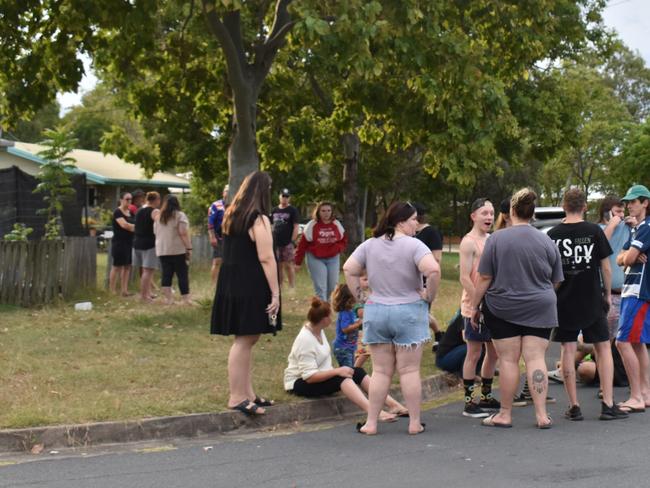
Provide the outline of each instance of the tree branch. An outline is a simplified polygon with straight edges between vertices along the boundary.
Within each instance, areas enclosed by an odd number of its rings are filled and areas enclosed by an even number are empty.
[[[326,95],[318,82],[312,72],[308,71],[307,73],[308,77],[312,90],[317,97],[321,102],[325,108],[327,116],[331,115],[334,109],[334,105],[330,97]]]
[[[266,13],[270,5],[273,0],[263,0],[259,9],[258,12],[257,22],[259,39],[262,39],[266,34],[264,29],[265,25],[264,21]]]
[[[225,14],[223,20],[223,24],[228,32],[237,52],[240,57],[240,62],[241,66],[246,66],[247,64],[246,54],[243,47],[243,42],[241,32],[241,21],[240,10],[235,11],[230,11]]]
[[[246,81],[244,71],[244,66],[240,61],[245,58],[243,52],[238,52],[237,46],[231,37],[229,31],[222,22],[217,13],[214,1],[210,0],[202,0],[203,9],[208,25],[208,26],[217,39],[223,51],[226,62],[229,82],[234,93],[246,85]]]
[[[286,36],[295,24],[288,11],[288,7],[292,0],[277,0],[273,25],[269,34],[265,42],[256,49],[255,60],[256,81],[258,88],[268,74],[274,59],[280,47]]]

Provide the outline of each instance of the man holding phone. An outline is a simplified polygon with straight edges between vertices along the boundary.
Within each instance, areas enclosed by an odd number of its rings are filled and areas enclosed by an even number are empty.
[[[630,237],[631,232],[631,228],[635,227],[637,223],[635,218],[630,216],[625,217],[625,213],[624,204],[618,196],[612,195],[607,195],[600,204],[598,213],[599,217],[599,225],[603,230],[608,240],[613,253],[610,257],[611,277],[611,306],[607,317],[610,335],[610,339],[615,338],[620,312],[621,292],[624,280],[624,272],[623,267],[617,265],[616,258]]]

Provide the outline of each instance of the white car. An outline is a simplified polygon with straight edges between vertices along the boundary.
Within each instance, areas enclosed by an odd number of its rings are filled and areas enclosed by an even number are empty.
[[[552,228],[562,222],[566,215],[564,209],[560,207],[539,207],[535,209],[535,214],[531,224],[546,234]]]

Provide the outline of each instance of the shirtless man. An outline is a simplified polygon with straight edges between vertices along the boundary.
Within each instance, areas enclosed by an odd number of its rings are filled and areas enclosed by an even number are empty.
[[[478,277],[478,265],[494,219],[494,208],[491,202],[485,198],[480,198],[472,203],[470,217],[473,224],[472,230],[462,238],[460,246],[460,279],[463,289],[461,301],[461,313],[464,323],[464,334],[467,345],[467,352],[462,370],[465,393],[464,416],[475,418],[480,418],[489,416],[487,410],[498,410],[501,404],[492,396],[492,383],[496,365],[497,355],[488,330],[484,327],[474,328],[471,324],[471,319],[473,312],[470,303]],[[473,394],[475,387],[475,380],[476,368],[482,353],[484,344],[486,351],[481,370],[481,376],[482,382],[480,400],[477,404],[473,400]]]

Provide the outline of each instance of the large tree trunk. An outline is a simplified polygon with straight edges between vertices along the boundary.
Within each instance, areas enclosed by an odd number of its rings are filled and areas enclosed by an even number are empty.
[[[202,0],[203,10],[209,27],[219,43],[225,58],[229,85],[232,91],[234,109],[232,141],[228,151],[230,198],[235,195],[244,178],[250,173],[259,169],[259,158],[257,153],[256,122],[257,103],[260,90],[271,68],[278,51],[295,22],[291,20],[288,8],[292,0],[275,0],[274,20],[270,30],[263,42],[256,41],[252,44],[245,45],[241,30],[240,10],[227,10],[220,14],[215,0]],[[263,19],[266,9],[271,8],[271,2],[263,2],[264,9],[260,12]],[[254,59],[250,61],[251,54]]]
[[[228,152],[230,199],[234,197],[245,177],[249,174],[259,169],[259,157],[257,151],[256,128],[256,111],[257,97],[254,89],[248,87],[238,93],[234,93],[235,102],[234,109],[232,140]]]
[[[343,223],[345,230],[348,235],[348,252],[357,247],[362,241],[362,236],[359,230],[358,222],[359,220],[360,202],[358,188],[358,177],[360,150],[360,142],[356,133],[349,133],[342,136],[342,141],[344,160],[343,183],[343,196],[344,206]]]

